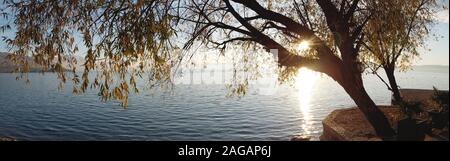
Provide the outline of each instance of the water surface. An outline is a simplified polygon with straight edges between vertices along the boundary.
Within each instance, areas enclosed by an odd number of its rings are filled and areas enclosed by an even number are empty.
[[[274,95],[262,95],[256,92],[252,92],[239,99],[226,97],[227,91],[224,85],[178,85],[172,93],[144,93],[130,97],[128,109],[124,109],[116,102],[101,103],[96,92],[92,91],[80,96],[72,95],[69,84],[65,91],[57,91],[57,80],[50,74],[43,76],[39,74],[30,74],[31,85],[26,85],[21,81],[15,81],[16,75],[2,73],[0,77],[0,136],[10,136],[22,140],[184,140],[243,140],[288,140],[294,135],[308,135],[317,141],[322,129],[321,121],[333,110],[355,106],[353,102],[341,87],[327,77],[318,77],[312,80],[305,80],[301,89],[283,86],[278,88]],[[449,90],[449,72],[448,67],[419,67],[412,71],[396,74],[401,88],[409,88],[430,89],[434,86]],[[372,75],[364,76],[366,89],[377,104],[384,105],[390,104],[390,94],[385,85]]]

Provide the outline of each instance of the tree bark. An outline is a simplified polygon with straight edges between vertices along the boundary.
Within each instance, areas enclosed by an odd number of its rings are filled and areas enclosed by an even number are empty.
[[[360,90],[353,88],[350,89],[346,89],[347,92],[355,102],[359,108],[373,127],[375,130],[378,136],[384,139],[387,139],[392,138],[395,134],[387,118],[369,96],[363,87],[359,89]]]
[[[384,68],[385,72],[389,81],[390,86],[393,93],[394,100],[394,103],[398,103],[403,101],[402,97],[401,97],[398,85],[396,81],[395,74],[394,76],[395,68],[385,67]]]
[[[353,100],[369,122],[373,127],[377,135],[384,140],[393,139],[395,133],[388,120],[384,114],[373,101],[368,94],[363,85],[361,73],[345,71],[343,74],[344,81],[339,82],[340,84]]]

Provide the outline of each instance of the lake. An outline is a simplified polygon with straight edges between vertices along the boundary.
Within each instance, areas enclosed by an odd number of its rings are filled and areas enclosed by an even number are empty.
[[[8,136],[23,140],[106,140],[195,141],[199,140],[224,141],[238,141],[259,140],[268,141],[288,140],[295,135],[306,135],[317,141],[323,127],[321,121],[331,112],[336,109],[352,107],[356,105],[340,86],[328,77],[315,75],[315,78],[302,83],[299,88],[287,86],[277,87],[276,93],[269,95],[264,95],[257,92],[250,92],[242,98],[226,98],[228,91],[224,85],[177,85],[172,93],[164,92],[144,92],[130,97],[128,109],[124,109],[116,102],[112,101],[104,103],[99,100],[96,91],[91,91],[81,96],[71,94],[70,84],[64,91],[57,91],[57,81],[52,74],[41,75],[35,73],[30,75],[31,84],[27,85],[22,81],[15,81],[16,75],[12,74],[0,73],[0,136]],[[443,90],[449,90],[449,66],[422,66],[406,73],[397,73],[397,79],[400,86],[404,88],[430,89],[435,86]],[[390,93],[385,85],[374,75],[364,75],[366,89],[374,101],[381,106],[390,104]]]

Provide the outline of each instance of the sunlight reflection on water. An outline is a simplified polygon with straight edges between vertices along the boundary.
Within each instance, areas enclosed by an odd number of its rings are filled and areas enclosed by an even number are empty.
[[[279,86],[276,93],[272,95],[263,95],[253,91],[241,98],[225,98],[228,90],[224,85],[178,85],[172,93],[142,91],[140,95],[131,95],[129,108],[124,109],[112,101],[103,103],[98,100],[98,90],[89,90],[86,94],[78,96],[72,94],[72,85],[67,83],[64,91],[57,91],[56,75],[47,74],[29,73],[31,84],[25,86],[23,81],[15,81],[16,75],[12,74],[0,73],[0,136],[8,136],[23,140],[55,141],[62,140],[80,141],[91,140],[113,140],[186,141],[286,141],[293,136],[304,135],[318,141],[322,131],[322,120],[334,110],[343,108],[354,107],[354,103],[342,87],[326,75],[312,72],[306,69],[299,70],[297,81],[291,86]],[[400,85],[404,88],[430,89],[434,86],[443,90],[448,90],[449,83],[448,67],[419,67],[406,73],[396,73]],[[363,76],[366,89],[373,100],[380,105],[389,105],[391,97],[384,84],[374,75],[365,74]]]
[[[302,114],[303,120],[302,129],[304,130],[304,134],[302,135],[310,135],[313,131],[312,123],[311,121],[312,117],[311,108],[311,100],[313,92],[314,86],[317,85],[316,82],[318,79],[319,75],[315,72],[305,68],[301,68],[298,73],[297,75],[296,82],[296,87],[298,90],[298,96],[300,113]]]

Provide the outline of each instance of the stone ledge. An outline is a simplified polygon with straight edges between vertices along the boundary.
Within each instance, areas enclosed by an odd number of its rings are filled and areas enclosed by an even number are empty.
[[[323,133],[320,137],[320,141],[381,141],[382,139],[376,136],[375,131],[364,116],[361,111],[357,108],[350,108],[348,109],[342,109],[334,111],[326,117],[323,121]],[[434,101],[430,100],[434,93],[434,90],[418,89],[400,89],[400,93],[405,101],[422,102],[424,110],[429,111],[437,110],[436,109],[438,105]],[[385,115],[388,119],[392,127],[395,129],[399,120],[405,117],[404,113],[396,106],[379,106],[381,110]],[[424,140],[435,140],[435,138],[429,137]],[[447,90],[439,90],[442,91],[449,91]]]
[[[18,141],[16,139],[9,137],[0,137],[0,141]]]
[[[347,109],[342,109],[333,111],[323,122],[323,133],[320,137],[320,141],[382,141],[382,139],[376,136],[375,130],[373,128],[362,113],[358,108],[351,108]],[[401,109],[395,106],[379,106],[381,110],[385,115],[388,119],[392,127],[396,127],[397,122],[404,117],[404,115],[401,110]]]

